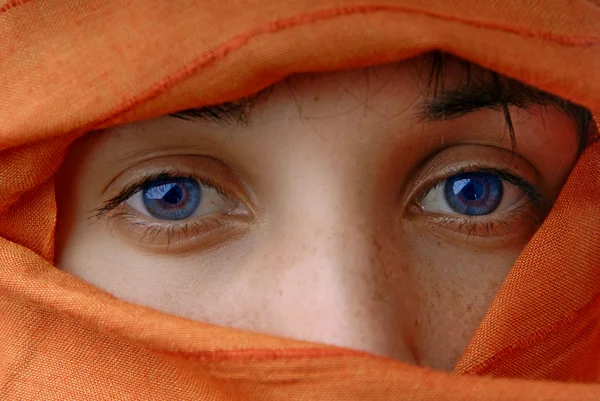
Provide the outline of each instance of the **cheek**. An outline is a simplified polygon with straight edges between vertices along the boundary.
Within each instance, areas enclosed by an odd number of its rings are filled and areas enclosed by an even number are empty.
[[[418,254],[413,264],[420,284],[421,291],[420,296],[424,319],[433,321],[437,321],[438,327],[449,327],[454,326],[454,332],[463,336],[470,337],[471,331],[475,329],[490,305],[502,282],[513,264],[514,258],[474,254],[440,245],[438,249]]]
[[[84,219],[80,219],[68,232],[62,232],[64,243],[56,263],[60,268],[80,278],[84,281],[102,289],[123,300],[151,307],[165,312],[198,320],[218,323],[220,318],[237,300],[235,289],[238,279],[244,280],[248,278],[244,273],[244,263],[246,255],[253,246],[253,237],[249,236],[208,252],[194,251],[181,254],[163,254],[142,249],[132,245],[132,241],[126,240],[105,221],[99,221],[93,224],[86,224]]]
[[[377,239],[379,264],[382,273],[379,287],[385,289],[393,304],[399,329],[406,333],[418,360],[427,364],[431,363],[450,370],[462,354],[474,332],[483,318],[519,253],[520,249],[504,249],[491,253],[474,251],[456,247],[429,234],[416,232],[400,233],[391,236],[380,234]]]

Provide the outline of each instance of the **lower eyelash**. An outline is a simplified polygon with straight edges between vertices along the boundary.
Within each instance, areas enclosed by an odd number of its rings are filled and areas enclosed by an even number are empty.
[[[458,227],[457,231],[468,236],[473,236],[477,233],[483,230],[486,235],[476,235],[479,236],[486,236],[490,237],[504,234],[509,231],[508,224],[506,221],[498,219],[483,221],[475,221],[469,220],[459,217],[452,217],[448,216],[443,218],[439,222],[440,225],[457,225]],[[502,232],[497,228],[502,226]]]
[[[139,231],[139,242],[146,244],[153,245],[159,236],[165,235],[166,243],[167,246],[185,239],[223,228],[227,223],[224,219],[216,217],[205,217],[194,221],[174,224],[162,224],[143,221],[133,214],[123,211],[110,214],[104,214],[98,218],[105,218],[112,232],[118,225],[124,225],[131,236],[135,231]]]
[[[437,217],[438,224],[442,225],[455,226],[455,230],[468,236],[485,236],[490,237],[509,234],[511,231],[511,221],[518,220],[526,220],[534,227],[539,227],[543,221],[535,210],[530,210],[527,206],[532,205],[532,202],[528,202],[509,212],[509,215],[504,218],[489,218],[469,219],[459,216],[454,216],[446,215]],[[477,234],[479,233],[485,233],[485,235]]]

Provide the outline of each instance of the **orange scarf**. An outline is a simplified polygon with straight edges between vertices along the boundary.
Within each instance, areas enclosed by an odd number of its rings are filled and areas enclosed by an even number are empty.
[[[267,336],[185,320],[119,300],[57,269],[52,263],[56,207],[53,177],[70,142],[85,132],[189,108],[229,101],[252,93],[296,72],[343,69],[400,60],[438,48],[594,110],[600,110],[600,3],[596,0],[549,1],[457,0],[165,0],[0,0],[0,398],[9,400],[124,399],[282,400],[485,399],[495,400],[600,399],[600,174],[600,143],[591,144],[580,159],[549,216],[518,259],[453,374],[436,372],[349,350]]]

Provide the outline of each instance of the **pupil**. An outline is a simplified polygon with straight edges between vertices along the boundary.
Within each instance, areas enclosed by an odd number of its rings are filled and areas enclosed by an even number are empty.
[[[179,203],[182,199],[183,195],[183,191],[179,185],[175,185],[164,195],[163,200],[166,202],[170,204],[175,204]]]
[[[463,196],[469,200],[474,200],[472,201],[478,200],[482,197],[484,192],[484,188],[481,182],[473,180],[469,180],[468,184],[465,185],[463,189]]]
[[[197,180],[187,177],[169,177],[153,180],[144,186],[143,191],[143,196],[144,206],[150,215],[162,220],[181,220],[186,219],[193,215],[200,205],[202,197],[202,192],[201,187]]]

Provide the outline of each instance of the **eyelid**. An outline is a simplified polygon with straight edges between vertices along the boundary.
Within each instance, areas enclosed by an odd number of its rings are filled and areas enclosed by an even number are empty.
[[[209,157],[194,155],[185,155],[183,156],[166,156],[145,161],[137,164],[120,173],[112,182],[103,195],[104,200],[100,206],[90,211],[90,218],[100,219],[106,215],[109,219],[116,214],[130,213],[135,214],[141,219],[153,219],[133,210],[127,211],[122,209],[128,200],[142,189],[143,185],[154,179],[160,178],[185,176],[194,178],[202,185],[212,188],[227,200],[236,204],[230,211],[231,216],[243,217],[245,221],[252,220],[257,212],[256,204],[251,194],[237,177],[223,162]]]
[[[194,155],[176,155],[172,156],[164,156],[142,162],[130,167],[114,178],[104,192],[102,198],[104,198],[103,207],[97,209],[96,212],[107,211],[120,205],[140,190],[142,186],[150,180],[162,177],[188,176],[197,180],[202,184],[215,189],[222,195],[228,198],[238,200],[253,215],[256,210],[255,203],[252,195],[232,171],[222,162],[210,157]]]
[[[455,175],[472,172],[493,174],[499,177],[501,180],[519,188],[533,201],[539,203],[543,203],[547,201],[538,191],[533,184],[505,169],[499,168],[474,165],[467,165],[447,172],[442,176],[436,177],[430,186],[424,191],[418,195],[416,199],[420,201],[426,197],[431,190],[441,187],[448,178]]]
[[[148,177],[142,182],[134,184],[130,187],[124,189],[122,193],[116,202],[124,203],[139,213],[150,219],[164,220],[153,216],[144,205],[143,196],[144,186],[160,180],[165,180],[169,181],[169,178],[190,178],[198,182],[201,195],[199,203],[193,215],[190,216],[183,220],[188,220],[193,218],[207,208],[206,203],[211,204],[216,208],[217,203],[228,206],[227,214],[234,212],[238,207],[240,202],[228,194],[215,182],[194,176],[184,177],[175,172],[166,172],[162,174]],[[220,199],[216,201],[207,201],[216,193]],[[206,216],[212,213],[204,213],[199,216]],[[174,223],[178,220],[168,220]],[[126,200],[122,201],[125,196],[128,196]],[[212,207],[208,206],[209,210]],[[108,202],[115,202],[113,200]]]
[[[436,185],[440,185],[444,180],[453,175],[463,172],[488,172],[501,175],[506,181],[519,186],[525,185],[525,190],[533,190],[532,194],[539,194],[536,185],[540,180],[537,170],[526,160],[520,156],[505,149],[490,146],[478,145],[457,145],[443,150],[435,154],[423,163],[406,185],[402,199],[405,210],[430,189]]]
[[[491,169],[481,170],[475,169],[467,172],[471,172],[496,175],[502,182],[502,195],[494,209],[488,213],[482,214],[471,214],[461,213],[452,209],[449,202],[445,197],[444,192],[444,187],[450,177],[445,178],[442,182],[431,187],[415,200],[416,205],[419,207],[422,213],[446,215],[450,216],[461,217],[465,219],[479,219],[494,218],[499,215],[506,215],[520,208],[527,203],[531,204],[536,210],[540,208],[536,197],[540,196],[538,190],[526,188],[532,184],[524,182],[521,178],[512,176],[521,183],[515,184],[502,177],[505,173]],[[433,194],[439,196],[432,199],[426,200],[431,196],[433,191],[440,191]],[[464,174],[462,171],[456,174]],[[442,210],[445,208],[449,210]]]

